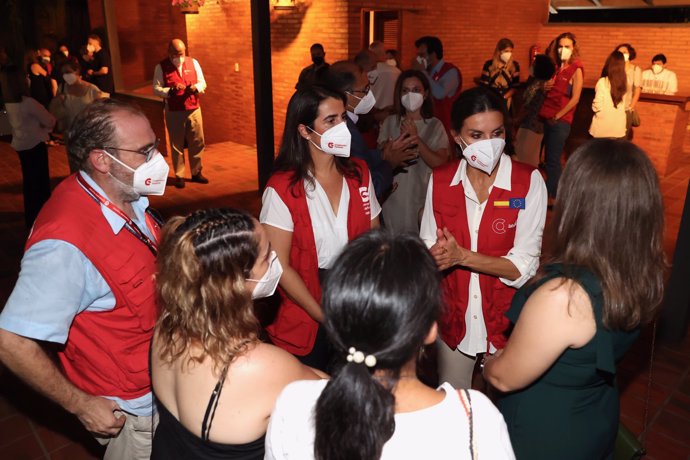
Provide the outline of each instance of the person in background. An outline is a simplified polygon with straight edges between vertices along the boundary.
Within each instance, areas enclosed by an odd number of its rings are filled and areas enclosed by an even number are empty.
[[[90,83],[83,81],[81,77],[81,70],[79,66],[70,62],[63,63],[61,71],[64,82],[58,87],[58,93],[51,103],[50,108],[52,113],[58,121],[57,126],[59,132],[67,132],[73,121],[80,112],[93,101],[97,99],[110,96],[106,93],[103,93],[98,87]],[[68,155],[68,162],[71,174],[79,171],[79,163],[73,158]]]
[[[476,87],[462,93],[454,105],[452,113],[453,139],[462,149],[462,157],[434,169],[429,183],[421,225],[420,235],[429,248],[444,276],[443,285],[446,304],[440,323],[441,341],[437,343],[440,379],[460,388],[470,388],[477,356],[503,347],[509,322],[503,315],[510,305],[514,292],[535,274],[539,264],[542,236],[546,214],[546,191],[540,172],[535,168],[513,160],[505,152],[506,143],[510,140],[507,109],[504,100],[496,92],[485,87]]]
[[[451,139],[451,110],[453,103],[461,93],[462,87],[462,75],[460,69],[454,65],[444,60],[443,45],[440,39],[434,36],[423,36],[416,41],[417,55],[412,64],[413,69],[423,71],[429,80],[434,104],[434,114],[443,124]]]
[[[266,439],[266,460],[348,459],[369,460],[416,459],[515,459],[505,425],[500,414],[486,396],[475,390],[457,389],[447,382],[435,389],[427,386],[416,377],[417,360],[421,349],[434,343],[437,333],[437,323],[442,307],[440,277],[433,259],[421,241],[414,235],[392,235],[386,232],[373,231],[352,241],[335,263],[325,282],[323,301],[328,335],[334,346],[338,364],[331,380],[296,382],[288,385],[279,397],[270,421]]]
[[[394,102],[394,92],[397,79],[401,72],[397,67],[387,64],[386,52],[384,43],[380,41],[374,41],[369,45],[369,50],[373,52],[377,61],[375,69],[369,73],[369,77],[371,89],[376,100],[374,107],[375,112],[374,115],[377,116],[376,112],[380,113],[377,118],[381,121],[392,113]]]
[[[29,83],[30,97],[37,101],[47,109],[57,90],[57,83],[52,79],[48,70],[48,64],[50,60],[50,52],[46,49],[40,50],[28,50],[25,55],[26,67],[26,71],[28,75]]]
[[[317,375],[284,350],[260,341],[260,325],[254,314],[253,300],[273,295],[282,274],[282,268],[262,226],[246,213],[232,209],[197,210],[188,216],[172,218],[164,228],[157,264],[156,286],[160,311],[153,338],[151,356],[152,383],[160,418],[153,440],[151,459],[203,459],[223,457],[229,459],[260,460],[264,458],[264,438],[270,414],[280,391],[291,381],[317,379]]]
[[[270,341],[297,356],[302,363],[323,370],[329,368],[331,357],[330,345],[321,324],[324,319],[321,303],[321,278],[331,267],[348,241],[371,228],[379,226],[380,205],[377,200],[370,174],[365,162],[356,158],[350,158],[351,136],[346,123],[346,98],[344,94],[325,87],[314,86],[296,91],[288,105],[283,138],[275,164],[275,172],[269,180],[263,195],[260,220],[284,270],[280,283],[282,298],[275,320],[266,328]]]
[[[321,75],[328,69],[329,64],[325,62],[325,56],[326,54],[323,45],[319,43],[313,43],[310,48],[310,52],[312,64],[304,68],[300,73],[297,84],[295,85],[295,89],[299,89],[307,85],[313,85],[321,79]]]
[[[88,46],[82,46],[79,51],[79,56],[78,56],[80,67],[81,67],[82,77],[83,81],[92,82],[93,78],[88,71],[93,69],[93,53],[89,51]]]
[[[597,138],[605,137],[616,138],[624,138],[626,134],[626,113],[623,99],[626,92],[627,82],[625,67],[626,62],[622,53],[615,51],[609,55],[602,71],[602,75],[595,87],[595,95],[592,105],[593,117],[589,131],[591,136]]]
[[[506,101],[507,106],[509,110],[511,109],[512,97],[520,81],[520,67],[518,62],[513,59],[513,52],[514,46],[512,41],[507,38],[502,38],[497,43],[492,59],[485,62],[482,71],[480,82],[484,85],[497,91]]]
[[[386,63],[391,66],[394,66],[400,69],[400,67],[399,52],[395,49],[387,49],[386,52]]]
[[[676,73],[666,68],[667,60],[665,54],[657,54],[652,59],[652,67],[642,72],[642,92],[648,93],[668,95],[675,95],[678,90],[678,86]]]
[[[505,418],[516,455],[520,459],[612,459],[619,421],[619,395],[616,385],[616,365],[637,338],[641,327],[652,321],[663,298],[665,263],[663,244],[664,215],[662,198],[655,169],[645,152],[625,140],[593,139],[577,149],[566,165],[549,230],[548,254],[535,279],[519,291],[506,315],[515,326],[505,347],[487,360],[484,369],[486,380],[503,393],[497,403]]]
[[[552,58],[556,65],[556,73],[551,81],[546,84],[545,88],[547,92],[546,97],[539,112],[539,117],[544,120],[544,134],[546,173],[547,177],[546,182],[550,206],[555,199],[561,172],[561,159],[566,141],[569,135],[575,111],[581,95],[584,79],[584,69],[579,57],[579,51],[575,37],[572,33],[566,32],[559,35],[554,41]]]
[[[112,66],[110,54],[102,45],[101,38],[95,34],[88,35],[87,45],[87,49],[92,55],[92,60],[86,72],[90,78],[90,82],[98,86],[100,90],[106,93],[112,94],[115,90],[112,72]]]
[[[642,89],[642,73],[641,68],[632,62],[636,57],[636,50],[628,43],[618,45],[615,50],[622,53],[625,61],[625,69],[627,80],[627,89],[623,99],[626,113],[626,137],[631,141],[633,136],[632,128],[633,118],[633,111],[635,111]]]
[[[418,140],[409,148],[418,155],[416,159],[407,162],[396,169],[394,179],[396,186],[383,204],[384,223],[386,227],[395,233],[411,232],[418,235],[420,214],[423,207],[428,183],[432,168],[443,164],[449,160],[449,141],[442,123],[434,117],[429,84],[424,74],[416,70],[410,69],[401,73],[395,85],[395,113],[384,120],[379,134],[378,145],[380,150],[384,150],[387,144],[405,133]]]
[[[55,123],[55,119],[44,106],[30,96],[29,90],[24,72],[16,66],[9,66],[2,69],[2,82],[3,100],[12,132],[11,146],[17,152],[21,165],[24,208],[24,216],[26,228],[31,228],[42,207],[51,195],[48,153],[46,142]]]
[[[148,208],[148,195],[161,195],[164,191],[169,167],[155,147],[156,137],[145,115],[136,108],[115,99],[98,99],[77,116],[67,136],[67,151],[79,161],[81,171],[64,179],[56,188],[40,212],[27,242],[18,280],[0,316],[0,359],[4,366],[36,390],[76,416],[101,444],[107,444],[104,460],[148,459],[157,418],[154,409],[148,363],[150,345],[157,312],[154,284],[155,262],[160,223]],[[43,347],[43,341],[59,345],[56,362]]]
[[[59,46],[57,53],[53,56],[54,60],[54,64],[51,76],[58,84],[58,92],[59,90],[59,86],[65,82],[62,77],[63,73],[63,65],[69,63],[74,65],[78,65],[79,61],[77,57],[70,54],[68,47],[63,44]]]
[[[179,39],[172,39],[168,46],[168,56],[157,64],[154,71],[153,88],[154,94],[164,99],[165,103],[165,120],[172,151],[172,161],[175,177],[174,186],[180,189],[185,187],[184,175],[185,171],[185,158],[184,153],[185,141],[188,148],[188,156],[191,172],[191,182],[203,184],[208,184],[209,180],[202,174],[202,161],[205,145],[202,114],[200,104],[200,94],[204,93],[207,87],[201,67],[196,59],[186,56],[186,47],[183,41]]]
[[[555,72],[555,67],[551,58],[544,54],[540,54],[535,56],[531,69],[531,74],[527,82],[523,95],[523,103],[514,124],[518,127],[514,145],[517,160],[535,167],[539,166],[544,129],[544,124],[538,115],[546,96],[546,84],[553,76]]]

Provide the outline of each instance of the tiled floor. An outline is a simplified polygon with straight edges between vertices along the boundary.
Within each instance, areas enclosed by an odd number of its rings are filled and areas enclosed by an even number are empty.
[[[686,337],[679,345],[657,344],[653,369],[647,430],[643,433],[643,419],[648,383],[651,330],[647,330],[620,366],[621,402],[621,419],[635,434],[645,434],[649,459],[660,460],[690,459],[690,338]],[[22,384],[8,372],[0,369],[0,459],[67,459],[78,460],[99,458],[103,450],[82,428],[78,421]],[[257,216],[260,202],[257,189],[255,152],[253,148],[230,143],[208,146],[204,161],[204,173],[212,182],[208,185],[189,183],[182,191],[169,186],[164,197],[152,197],[151,203],[166,216],[185,213],[200,207],[231,206],[243,208]],[[23,227],[21,184],[18,159],[7,143],[0,140],[0,261],[0,307],[4,304],[16,279],[24,241],[28,233]],[[690,154],[688,160],[679,171],[662,180],[666,209],[667,227],[664,246],[670,256],[673,252],[690,173]],[[68,174],[64,148],[50,147],[51,175],[56,183]]]

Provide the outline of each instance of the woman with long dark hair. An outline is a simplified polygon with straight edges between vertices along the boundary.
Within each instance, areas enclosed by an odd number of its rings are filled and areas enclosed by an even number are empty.
[[[504,315],[516,290],[535,274],[538,267],[546,209],[546,189],[538,169],[511,159],[504,151],[510,131],[506,106],[502,98],[489,88],[479,87],[462,93],[454,104],[451,116],[453,140],[462,148],[462,158],[434,169],[429,183],[420,234],[436,259],[439,269],[444,271],[444,289],[446,305],[439,324],[442,341],[438,343],[440,379],[460,388],[470,388],[476,357],[502,347],[505,342],[504,333],[509,324]]]
[[[550,227],[549,253],[535,280],[518,292],[507,315],[515,327],[504,349],[486,362],[484,372],[491,385],[507,393],[498,401],[505,418],[518,459],[595,459],[612,458],[619,418],[619,403],[616,385],[616,364],[637,338],[641,327],[652,320],[663,297],[665,261],[662,243],[664,222],[662,198],[656,173],[646,154],[636,146],[624,140],[595,139],[580,147],[569,160],[564,172]]]
[[[589,132],[595,138],[605,137],[618,138],[624,138],[626,134],[626,117],[625,106],[623,101],[627,86],[626,79],[625,62],[623,54],[618,51],[614,51],[609,56],[602,71],[602,75],[595,86],[595,95],[592,105],[592,109],[594,114]]]
[[[286,387],[276,403],[266,440],[266,459],[330,460],[341,459],[369,460],[410,458],[507,459],[514,458],[503,420],[497,410],[483,394],[472,390],[456,391],[448,382],[435,389],[426,386],[416,377],[416,361],[422,347],[433,343],[437,333],[436,323],[441,309],[440,278],[433,258],[420,240],[412,235],[393,235],[379,231],[373,231],[351,242],[337,261],[325,280],[323,302],[326,329],[340,363],[331,380],[318,382],[297,382]]]
[[[330,358],[330,348],[320,324],[323,320],[320,279],[331,266],[349,240],[379,224],[378,215],[381,209],[376,198],[368,168],[362,160],[350,158],[351,136],[346,124],[346,99],[344,94],[323,87],[313,86],[298,90],[290,99],[282,142],[275,164],[275,172],[269,180],[262,200],[261,221],[285,271],[280,281],[282,299],[275,321],[266,328],[272,342],[297,356],[303,363],[323,370],[327,368]]]
[[[394,114],[385,119],[380,129],[378,140],[379,149],[384,150],[386,144],[406,133],[419,139],[416,143],[409,148],[418,154],[418,159],[409,162],[395,170],[394,181],[397,185],[383,204],[383,211],[386,227],[395,232],[419,232],[420,212],[424,205],[425,194],[432,168],[449,161],[449,147],[448,138],[441,121],[433,117],[433,106],[428,79],[418,70],[410,69],[401,73],[396,82],[394,93]]]
[[[259,340],[260,326],[253,310],[253,299],[270,296],[276,288],[282,269],[263,228],[256,220],[243,212],[231,209],[210,209],[195,212],[186,217],[174,217],[164,227],[158,258],[157,288],[160,312],[151,348],[151,374],[160,420],[153,441],[152,459],[262,459],[264,454],[264,438],[269,416],[278,394],[286,384],[296,380],[317,378],[316,374],[301,364],[291,354]]]
[[[553,80],[547,86],[548,92],[538,115],[544,120],[544,133],[546,172],[547,177],[546,182],[550,202],[555,199],[561,172],[561,158],[566,141],[569,135],[575,111],[581,95],[584,79],[584,68],[579,58],[579,51],[575,37],[572,33],[566,32],[559,35],[554,41],[552,56],[557,68]]]

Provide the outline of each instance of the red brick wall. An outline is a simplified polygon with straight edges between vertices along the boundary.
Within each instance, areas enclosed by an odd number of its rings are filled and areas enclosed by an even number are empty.
[[[685,76],[690,75],[690,61],[684,57],[690,43],[690,29],[685,25],[623,25],[550,25],[541,27],[538,40],[543,49],[562,32],[569,31],[575,34],[583,63],[585,68],[585,85],[594,87],[607,57],[620,43],[629,43],[635,48],[637,55],[635,63],[643,69],[650,67],[652,57],[659,52],[665,54],[668,60],[668,67],[678,74],[679,94],[685,94],[690,93],[690,83]]]
[[[189,54],[198,60],[208,85],[206,94],[202,96],[201,103],[203,112],[205,136],[208,143],[232,141],[248,145],[255,145],[255,136],[252,47],[250,2],[243,0],[224,0],[220,2],[207,1],[198,15],[186,15],[186,19]],[[239,67],[239,72],[235,72],[235,62]]]

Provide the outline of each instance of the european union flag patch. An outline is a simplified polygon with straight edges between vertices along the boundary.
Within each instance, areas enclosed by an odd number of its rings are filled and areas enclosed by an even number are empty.
[[[494,207],[502,208],[517,209],[525,209],[525,198],[510,198],[512,199],[501,201],[494,201]]]

